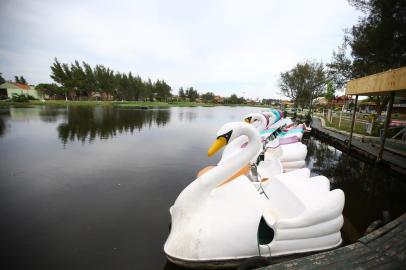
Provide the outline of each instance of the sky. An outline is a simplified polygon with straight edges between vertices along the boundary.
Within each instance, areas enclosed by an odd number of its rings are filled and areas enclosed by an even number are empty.
[[[227,0],[144,0],[109,1],[43,0],[0,0],[0,71],[5,79],[13,79],[15,75],[23,75],[31,85],[51,81],[50,68],[55,57],[61,62],[84,61],[92,65],[101,64],[121,72],[132,72],[139,75],[144,79],[164,79],[172,88],[175,95],[180,86],[187,87],[192,86],[200,92],[211,91],[226,97],[233,93],[248,98],[281,98],[278,82],[279,74],[294,67],[298,63],[307,59],[325,62],[331,61],[332,51],[343,42],[344,30],[357,23],[360,14],[344,0]]]

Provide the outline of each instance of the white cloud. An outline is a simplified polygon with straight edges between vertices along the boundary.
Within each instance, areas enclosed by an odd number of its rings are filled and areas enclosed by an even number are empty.
[[[7,77],[22,74],[33,84],[49,79],[49,67],[55,56],[66,63],[76,59],[94,64],[103,64],[123,72],[132,71],[144,77],[163,78],[176,89],[181,85],[206,86],[207,90],[211,90],[224,95],[234,92],[251,97],[276,97],[278,92],[276,83],[279,73],[290,68],[297,62],[308,58],[326,61],[330,59],[332,50],[342,42],[343,29],[356,23],[358,13],[343,0],[327,1],[322,0],[304,1],[149,1],[75,1],[10,1],[1,2],[0,15],[0,33],[2,37],[0,44],[0,70]]]

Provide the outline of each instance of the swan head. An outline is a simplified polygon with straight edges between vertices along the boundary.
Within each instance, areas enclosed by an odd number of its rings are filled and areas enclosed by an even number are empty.
[[[261,131],[265,129],[266,129],[266,119],[264,115],[260,113],[250,113],[244,117],[244,121],[247,123],[251,124],[257,129]]]
[[[223,147],[235,139],[243,135],[245,135],[244,133],[244,129],[247,128],[251,129],[253,127],[247,123],[241,122],[232,122],[226,124],[221,127],[217,133],[217,137],[215,141],[209,149],[208,151],[208,155],[209,157],[213,155],[217,152]]]
[[[282,114],[283,114],[280,110],[272,109],[269,110],[270,116],[271,119],[272,117],[272,123],[276,123],[278,121],[282,118]]]
[[[267,111],[261,112],[269,118],[269,125],[275,124],[274,123],[278,120],[276,115],[274,111],[276,110],[269,110]]]

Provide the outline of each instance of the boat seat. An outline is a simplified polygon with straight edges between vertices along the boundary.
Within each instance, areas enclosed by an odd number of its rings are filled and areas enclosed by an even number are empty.
[[[273,213],[272,215],[265,211],[266,220],[272,220],[272,217],[276,217],[278,221],[278,228],[284,228],[306,226],[330,220],[335,218],[341,215],[345,200],[343,191],[338,189],[330,191],[328,179],[321,176],[313,177],[313,179],[297,179],[297,181],[288,180],[283,181],[276,176],[272,181],[268,181],[263,184],[263,189],[269,199],[268,204]]]
[[[283,172],[283,168],[281,162],[277,159],[269,159],[271,160],[266,160],[262,161],[258,164],[257,169],[258,173],[261,178],[262,179],[267,178],[271,178],[282,173]]]
[[[278,219],[293,218],[301,214],[305,210],[305,206],[295,194],[286,186],[279,179],[275,178],[270,181],[267,181],[262,184],[262,188],[266,195],[266,205],[265,209],[271,209],[272,214],[271,216]],[[264,211],[265,215],[268,217],[270,212]]]
[[[306,163],[305,164],[305,160],[300,160],[298,161],[282,162],[283,170],[286,171],[290,171],[298,169],[304,168]]]
[[[289,162],[294,161],[305,160],[307,153],[307,146],[300,142],[299,142],[294,143],[281,145],[275,148],[267,148],[265,154],[265,160],[274,158],[278,158],[283,162]]]

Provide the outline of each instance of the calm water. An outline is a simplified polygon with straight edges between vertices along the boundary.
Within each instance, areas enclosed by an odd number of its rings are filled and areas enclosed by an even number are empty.
[[[177,269],[166,261],[162,248],[168,233],[169,215],[168,209],[182,189],[195,178],[196,172],[203,167],[218,163],[219,154],[212,158],[207,158],[207,150],[220,126],[228,121],[239,121],[243,115],[259,109],[246,107],[180,108],[148,110],[101,108],[57,108],[44,107],[0,109],[0,188],[1,240],[2,264],[7,264],[10,269]],[[370,222],[380,217],[381,211],[387,208],[395,218],[406,210],[406,187],[400,176],[358,161],[315,139],[311,138],[306,141],[309,151],[307,162],[313,173],[330,177],[333,187],[342,188],[346,195],[344,235],[346,242],[352,242],[360,236]]]

